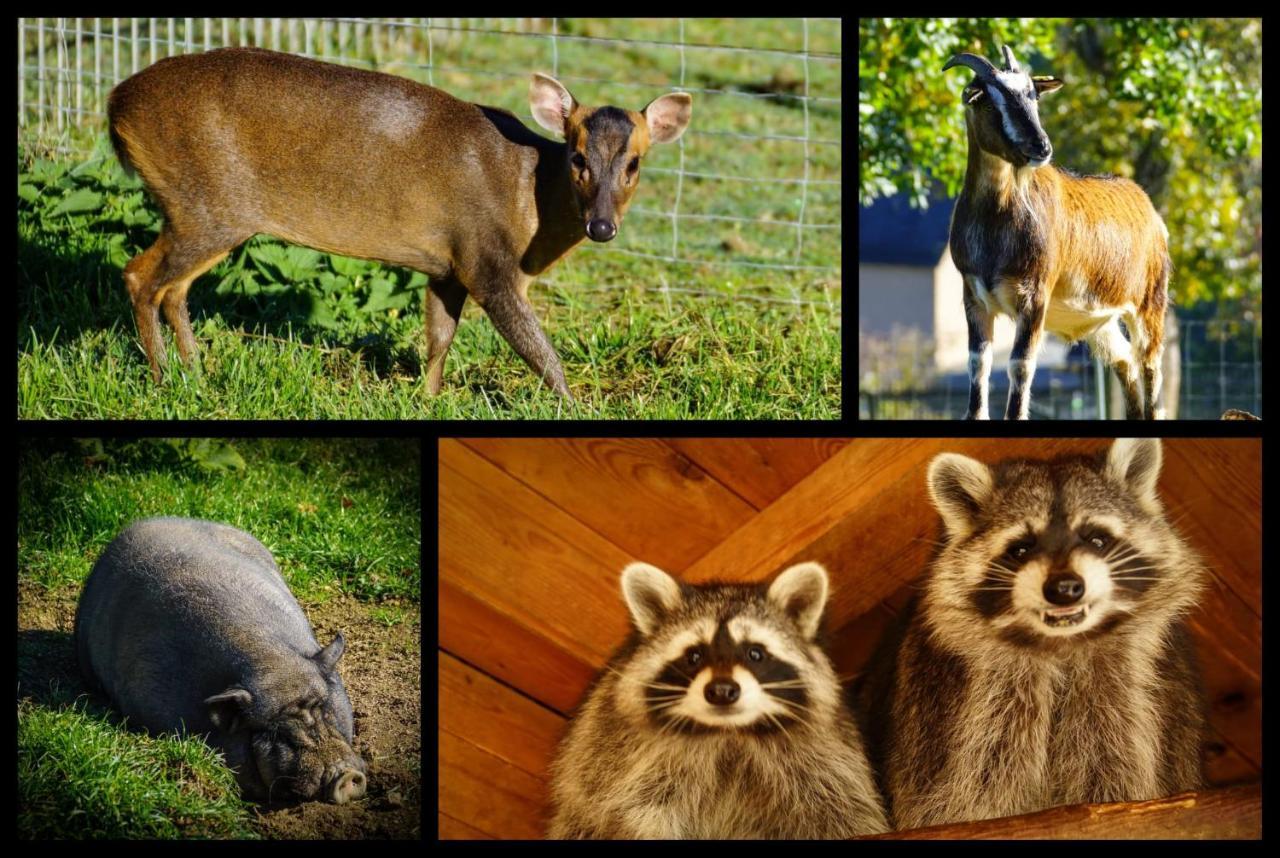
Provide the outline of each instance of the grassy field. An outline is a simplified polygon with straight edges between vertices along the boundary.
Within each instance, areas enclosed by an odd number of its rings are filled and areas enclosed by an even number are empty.
[[[125,176],[105,142],[104,119],[56,139],[28,133],[18,153],[18,412],[22,418],[266,418],[451,419],[492,418],[715,419],[838,419],[841,415],[840,146],[805,144],[802,139],[840,139],[839,63],[806,64],[787,54],[690,51],[683,80],[696,99],[692,127],[678,146],[655,147],[645,161],[640,190],[617,239],[606,246],[582,246],[537,282],[530,293],[539,318],[560,355],[577,402],[568,406],[546,391],[474,305],[469,303],[446,366],[444,394],[429,399],[422,385],[422,274],[255,238],[196,282],[190,299],[194,329],[203,351],[199,378],[181,371],[171,344],[171,375],[159,388],[151,383],[120,274],[124,264],[154,241],[160,217],[138,181]],[[677,78],[672,51],[628,43],[606,49],[592,41],[564,41],[553,58],[545,40],[479,35],[437,46],[429,76],[409,62],[411,51],[383,61],[381,68],[435,84],[465,98],[510,109],[528,123],[527,71],[555,72],[585,104],[616,103],[638,109]],[[775,22],[721,22],[684,35],[685,41],[791,49],[802,44],[798,29]],[[624,32],[610,32],[609,22],[574,22],[582,36],[672,39],[671,22],[631,21]],[[838,27],[822,34],[814,50],[840,51]],[[803,75],[821,102],[790,99]],[[796,230],[793,220],[829,228]]]
[[[203,741],[174,734],[154,736],[124,728],[110,703],[86,684],[77,668],[72,629],[81,589],[102,549],[131,521],[153,515],[176,515],[226,522],[251,533],[269,549],[323,644],[342,631],[348,647],[339,667],[358,712],[357,739],[367,747],[417,747],[422,731],[414,707],[378,706],[377,701],[417,700],[420,686],[420,624],[421,448],[416,440],[261,439],[23,440],[18,447],[18,833],[21,838],[321,837],[406,836],[417,826],[421,775],[415,753],[389,760],[369,754],[371,800],[341,807],[266,807],[243,802],[231,771]],[[369,807],[394,790],[404,799],[399,809]]]

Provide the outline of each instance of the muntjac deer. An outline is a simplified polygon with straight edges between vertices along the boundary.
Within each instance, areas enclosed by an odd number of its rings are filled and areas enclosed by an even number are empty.
[[[159,383],[166,356],[157,313],[163,308],[185,364],[195,367],[198,355],[185,299],[192,282],[254,234],[263,233],[316,249],[408,267],[430,276],[426,296],[427,390],[438,394],[446,356],[468,294],[481,306],[503,337],[555,393],[570,397],[560,361],[526,299],[529,282],[586,238],[601,242],[612,240],[638,184],[639,163],[651,144],[678,140],[690,121],[692,97],[684,92],[662,95],[639,112],[613,107],[583,108],[556,79],[534,73],[529,102],[537,124],[564,137],[559,143],[533,133],[509,112],[462,101],[438,89],[402,78],[258,49],[234,48],[163,59],[115,86],[107,102],[112,142],[122,163],[136,170],[164,213],[165,224],[155,244],[128,263],[123,274],[153,377]]]

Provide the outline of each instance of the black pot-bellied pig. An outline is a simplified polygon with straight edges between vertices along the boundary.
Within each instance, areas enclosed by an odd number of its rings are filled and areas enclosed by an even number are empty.
[[[254,799],[324,799],[341,804],[365,794],[367,765],[352,747],[352,708],[336,666],[346,644],[341,634],[321,649],[309,623],[266,548],[251,535],[222,523],[168,517],[142,520],[129,525],[104,551],[85,585],[76,616],[75,635],[79,663],[86,678],[104,692],[131,723],[157,733],[185,728],[192,734],[206,734],[211,745],[223,751],[245,794]]]

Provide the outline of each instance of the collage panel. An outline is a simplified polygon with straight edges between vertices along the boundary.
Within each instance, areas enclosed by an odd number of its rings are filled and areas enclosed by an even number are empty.
[[[260,17],[62,18],[18,18],[17,333],[19,416],[24,419],[450,420],[836,420],[842,418],[842,28],[839,18],[264,18]]]
[[[415,438],[59,437],[29,433],[18,442],[17,540],[18,836],[23,839],[415,839],[421,835],[421,441]]]
[[[1260,18],[859,18],[858,420],[931,420],[1260,419],[1264,414],[1262,179],[1262,23]],[[1193,57],[1212,56],[1212,69]]]
[[[753,838],[1258,837],[1261,829],[1261,440],[1245,438],[462,438],[441,439],[438,452],[439,838]]]

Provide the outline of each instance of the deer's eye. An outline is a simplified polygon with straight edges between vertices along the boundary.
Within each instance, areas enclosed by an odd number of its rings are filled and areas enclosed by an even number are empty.
[[[630,173],[634,173],[638,170],[639,164],[639,157],[637,156],[632,158],[628,165],[627,170]]]
[[[577,152],[574,152],[571,157],[571,163],[577,170],[584,170],[586,167],[586,161],[582,154]]]

